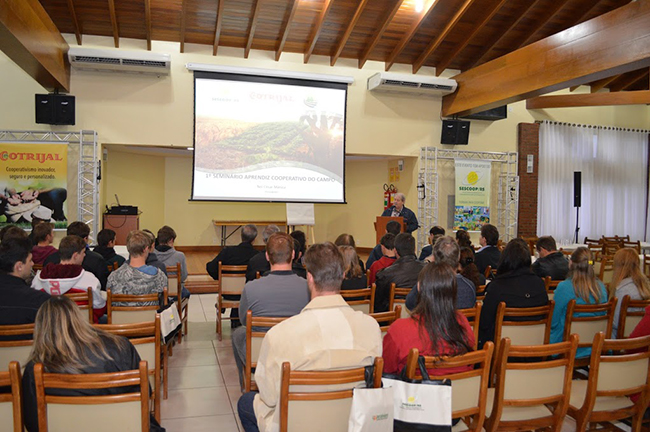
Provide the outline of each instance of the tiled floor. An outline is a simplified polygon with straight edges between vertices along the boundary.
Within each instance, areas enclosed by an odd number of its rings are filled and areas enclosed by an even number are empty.
[[[190,326],[188,338],[181,344],[174,347],[174,355],[169,358],[169,398],[162,401],[162,425],[169,432],[191,431],[196,432],[234,432],[243,431],[236,414],[236,404],[241,394],[239,387],[238,378],[230,341],[230,326],[224,321],[223,341],[218,341],[215,331],[216,310],[214,306],[216,298],[215,294],[194,295],[190,298],[189,315]]]

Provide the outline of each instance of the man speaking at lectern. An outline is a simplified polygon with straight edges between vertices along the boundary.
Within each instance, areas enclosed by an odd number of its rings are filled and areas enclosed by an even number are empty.
[[[404,217],[405,228],[407,233],[411,233],[418,229],[418,221],[413,211],[409,209],[404,206],[405,200],[405,194],[397,192],[395,195],[394,201],[392,206],[384,211],[381,216],[386,217]]]

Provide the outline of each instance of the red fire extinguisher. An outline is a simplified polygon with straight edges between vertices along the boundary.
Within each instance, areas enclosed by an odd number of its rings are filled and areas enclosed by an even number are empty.
[[[397,190],[393,184],[387,185],[389,184],[384,184],[384,210],[390,208],[393,204],[394,199],[396,192],[397,194]]]

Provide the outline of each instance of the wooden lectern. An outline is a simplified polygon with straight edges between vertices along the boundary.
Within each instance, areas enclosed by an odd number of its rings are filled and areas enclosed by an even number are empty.
[[[392,221],[396,221],[400,223],[401,227],[401,232],[405,232],[404,217],[390,217],[380,216],[376,218],[375,226],[376,234],[376,243],[379,244],[381,239],[386,232],[386,226],[388,222]]]
[[[126,237],[130,231],[139,229],[139,215],[114,215],[104,214],[103,219],[103,228],[115,230],[116,234],[115,245],[126,245]]]

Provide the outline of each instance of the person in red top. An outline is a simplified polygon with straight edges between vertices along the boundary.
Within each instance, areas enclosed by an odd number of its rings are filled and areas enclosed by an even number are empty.
[[[384,373],[400,373],[406,364],[409,351],[413,348],[417,348],[421,355],[434,356],[452,356],[464,354],[472,350],[475,338],[472,328],[465,316],[457,312],[455,307],[457,286],[455,269],[446,264],[434,262],[423,269],[418,278],[418,302],[411,317],[397,320],[390,327],[383,341]],[[464,367],[428,370],[429,374],[435,376],[471,370],[471,366]]]
[[[33,227],[33,240],[35,244],[32,250],[33,260],[34,264],[43,264],[46,258],[52,254],[57,252],[56,248],[52,246],[53,240],[53,231],[54,225],[48,222],[42,222]]]
[[[395,244],[395,235],[391,233],[387,233],[380,239],[380,244],[382,252],[382,257],[378,260],[373,262],[369,269],[370,273],[368,283],[371,286],[376,280],[376,276],[379,271],[392,265],[396,261]]]

